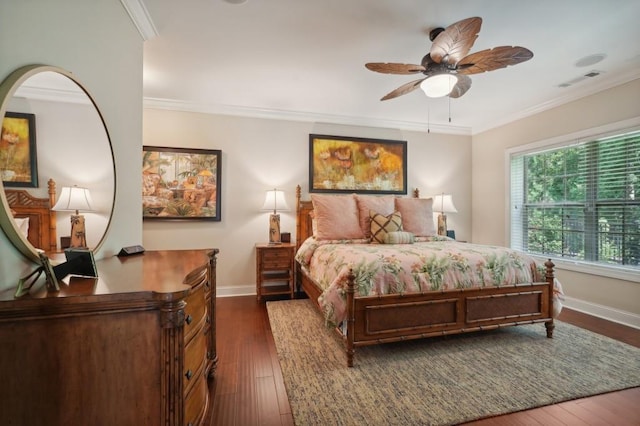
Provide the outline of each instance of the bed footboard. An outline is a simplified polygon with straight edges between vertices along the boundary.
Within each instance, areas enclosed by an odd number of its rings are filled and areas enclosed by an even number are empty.
[[[438,292],[428,292],[415,294],[356,297],[354,289],[354,277],[352,273],[348,277],[347,298],[347,315],[346,334],[341,334],[344,340],[348,366],[353,367],[356,348],[362,346],[406,340],[472,332],[525,324],[544,323],[546,328],[546,336],[552,339],[554,326],[553,319],[553,302],[554,264],[549,260],[546,264],[546,280],[541,282],[477,289],[450,290]],[[302,288],[312,301],[319,307],[317,299],[321,292],[305,272],[298,270]]]
[[[453,290],[404,295],[388,295],[369,297],[355,297],[353,286],[353,276],[349,277],[349,285],[347,289],[347,331],[345,339],[348,366],[352,367],[356,347],[374,344],[493,329],[501,327],[544,322],[546,327],[546,334],[550,339],[553,334],[553,263],[549,260],[546,264],[546,281],[542,282],[478,289]]]

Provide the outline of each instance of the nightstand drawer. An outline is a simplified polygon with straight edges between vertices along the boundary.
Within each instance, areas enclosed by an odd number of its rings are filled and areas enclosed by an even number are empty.
[[[292,258],[289,249],[284,248],[282,249],[272,249],[263,251],[262,264],[263,270],[269,270],[286,269],[291,267],[291,262]]]
[[[284,295],[288,295],[293,299],[293,293],[295,277],[294,261],[295,251],[295,245],[290,243],[283,243],[279,245],[263,244],[258,243],[256,246],[256,291],[258,301],[262,300],[262,296]]]

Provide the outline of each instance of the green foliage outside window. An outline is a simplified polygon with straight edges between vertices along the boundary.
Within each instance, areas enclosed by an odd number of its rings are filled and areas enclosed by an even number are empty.
[[[640,130],[627,134],[599,139],[545,151],[516,156],[512,158],[512,197],[520,201],[514,207],[512,217],[512,245],[534,254],[609,264],[640,267]]]

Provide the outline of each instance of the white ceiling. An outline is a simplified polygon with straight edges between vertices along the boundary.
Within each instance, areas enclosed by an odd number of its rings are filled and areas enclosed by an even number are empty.
[[[640,77],[640,0],[539,0],[535,1],[481,0],[248,0],[243,4],[233,4],[224,0],[122,0],[146,40],[144,47],[144,88],[145,106],[215,113],[409,129],[465,134],[473,134]],[[511,67],[471,76],[474,85],[459,99],[428,99],[420,90],[383,102],[378,99],[397,87],[422,76],[378,74],[364,68],[366,62],[419,63],[430,47],[429,30],[475,16],[483,18],[482,30],[470,53],[502,45],[520,45],[534,52],[532,60]],[[578,60],[596,54],[605,54],[605,59],[595,65],[577,66]],[[557,87],[595,70],[602,73],[597,77],[585,78],[566,88]]]

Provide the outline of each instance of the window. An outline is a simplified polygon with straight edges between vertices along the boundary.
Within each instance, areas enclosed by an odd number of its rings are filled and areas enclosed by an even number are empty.
[[[636,131],[582,141],[546,149],[512,154],[510,158],[511,186],[511,247],[531,253],[551,257],[640,270],[640,131]]]

